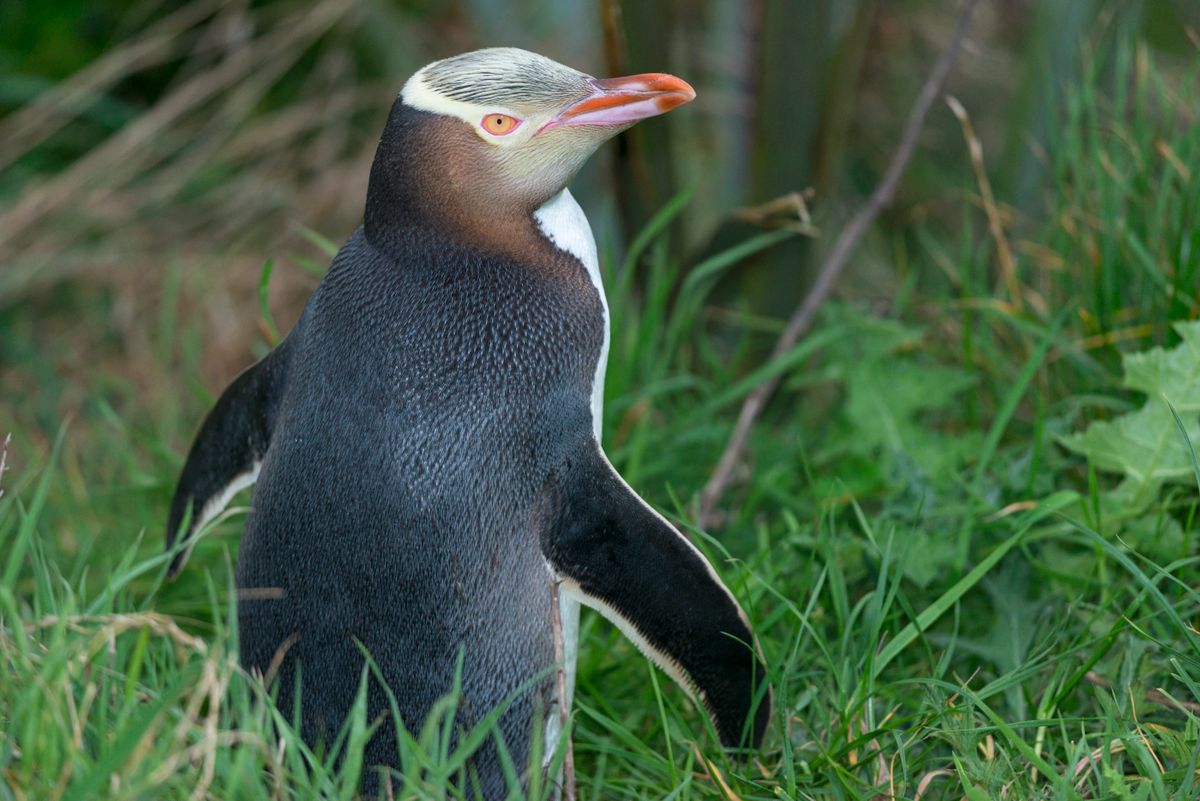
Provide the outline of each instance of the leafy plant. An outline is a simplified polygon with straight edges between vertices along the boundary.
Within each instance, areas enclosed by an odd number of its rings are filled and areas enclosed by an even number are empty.
[[[1160,514],[1145,514],[1167,483],[1195,483],[1193,455],[1189,443],[1200,442],[1200,321],[1176,323],[1174,327],[1181,341],[1173,349],[1157,348],[1123,357],[1124,386],[1146,396],[1142,406],[1109,420],[1094,420],[1085,431],[1059,438],[1065,447],[1086,457],[1095,469],[1120,474],[1124,477],[1115,490],[1104,494],[1097,505],[1102,520],[1119,522],[1136,543],[1147,546],[1152,553],[1176,554],[1183,535],[1178,521]]]

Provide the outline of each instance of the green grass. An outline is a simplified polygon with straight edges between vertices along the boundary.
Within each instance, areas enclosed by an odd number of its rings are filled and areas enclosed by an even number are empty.
[[[582,799],[1037,799],[1190,800],[1200,796],[1200,572],[1194,397],[1164,399],[1121,389],[1122,355],[1181,344],[1170,322],[1197,318],[1200,301],[1200,141],[1186,124],[1200,100],[1193,75],[1172,84],[1125,38],[1072,89],[1048,151],[1055,182],[1041,225],[1019,220],[1018,298],[997,278],[994,243],[969,198],[956,231],[917,221],[896,234],[891,252],[910,269],[885,288],[892,301],[884,312],[851,299],[828,305],[815,331],[775,363],[759,363],[775,325],[740,310],[715,310],[710,292],[724,270],[785,235],[764,233],[696,265],[680,265],[663,234],[687,200],[671,203],[621,259],[607,258],[614,329],[606,411],[606,448],[628,481],[691,535],[747,608],[765,653],[775,694],[774,719],[763,751],[745,764],[728,759],[691,703],[600,617],[585,612],[574,737]],[[203,274],[167,269],[151,342],[137,368],[161,379],[151,391],[100,364],[75,366],[89,380],[84,391],[46,366],[69,363],[74,341],[38,334],[36,308],[0,311],[17,470],[0,476],[0,799],[348,799],[363,767],[353,756],[372,725],[359,708],[344,732],[345,765],[307,749],[237,664],[232,569],[244,509],[233,509],[205,535],[180,581],[166,585],[162,538],[167,502],[189,438],[212,399],[198,387],[204,319],[186,302],[209,289]],[[1159,403],[1185,471],[1143,487],[1133,509],[1110,463],[1063,448],[1070,435]],[[750,469],[724,502],[728,517],[718,531],[695,529],[693,499],[725,442],[742,397],[776,373],[786,381],[755,432]],[[402,744],[405,779],[397,798],[456,798],[467,748],[449,747],[454,696]],[[247,315],[268,307],[267,282],[290,268],[273,260],[238,301]],[[1108,71],[1135,76],[1111,94]],[[62,292],[68,309],[95,301]],[[966,170],[958,189],[975,192]],[[63,420],[62,396],[77,409]],[[276,331],[267,312],[263,338]]]

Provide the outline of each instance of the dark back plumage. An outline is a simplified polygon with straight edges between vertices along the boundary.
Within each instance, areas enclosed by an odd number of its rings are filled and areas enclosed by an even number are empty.
[[[273,445],[263,465],[239,560],[239,587],[280,589],[283,596],[244,601],[239,612],[245,664],[267,671],[275,658],[275,645],[295,636],[277,669],[283,698],[290,698],[295,667],[302,667],[306,739],[332,741],[352,702],[362,662],[355,639],[373,654],[407,656],[378,659],[384,678],[396,693],[405,723],[415,728],[451,685],[460,646],[464,649],[462,723],[469,725],[552,665],[548,568],[538,542],[537,502],[555,459],[590,430],[590,384],[602,337],[599,298],[579,265],[547,247],[544,271],[474,250],[424,227],[411,227],[386,244],[406,254],[402,261],[371,244],[361,229],[346,243],[288,341],[294,371],[281,404]],[[502,727],[513,753],[526,753],[535,721],[544,721],[550,687],[545,680],[506,712]],[[383,726],[368,750],[368,764],[386,763],[395,750],[394,727]],[[369,714],[387,714],[383,687],[372,685]],[[314,487],[308,479],[315,475],[334,477]]]

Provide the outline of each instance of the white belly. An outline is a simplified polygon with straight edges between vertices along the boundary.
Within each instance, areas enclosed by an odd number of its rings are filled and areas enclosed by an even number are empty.
[[[567,189],[563,189],[560,193],[538,209],[534,216],[542,231],[556,246],[578,258],[582,263],[598,293],[603,312],[603,344],[594,375],[591,396],[592,419],[594,436],[598,444],[601,438],[604,380],[610,341],[609,311],[602,283],[596,245],[589,223],[581,208]],[[559,608],[563,635],[565,692],[564,707],[568,712],[571,708],[577,667],[580,605],[576,599],[560,591]],[[546,745],[548,754],[552,752],[561,731],[558,710],[551,714],[546,727]]]

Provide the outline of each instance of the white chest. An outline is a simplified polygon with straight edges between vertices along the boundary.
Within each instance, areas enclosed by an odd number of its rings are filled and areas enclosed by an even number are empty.
[[[589,223],[581,208],[567,189],[563,190],[535,211],[534,217],[543,233],[559,248],[573,255],[581,261],[598,293],[603,311],[603,345],[594,376],[592,390],[592,411],[594,436],[599,443],[601,435],[604,379],[610,339],[608,306],[602,283],[596,245]]]
[[[593,378],[591,405],[594,437],[599,445],[601,437],[604,381],[610,338],[610,320],[607,302],[602,283],[596,245],[589,223],[581,208],[567,189],[563,189],[560,193],[539,208],[534,216],[542,232],[559,248],[573,255],[581,261],[598,293],[603,313],[603,344]],[[564,650],[564,662],[563,666],[565,698],[557,699],[557,706],[569,712],[571,708],[577,667],[580,605],[576,598],[564,593],[558,597]],[[560,732],[559,709],[552,708],[546,722],[546,739],[551,757]]]

